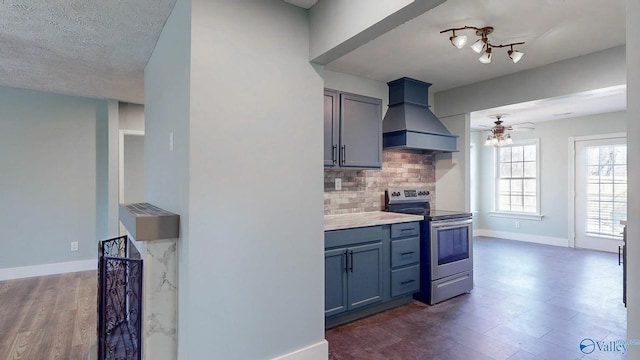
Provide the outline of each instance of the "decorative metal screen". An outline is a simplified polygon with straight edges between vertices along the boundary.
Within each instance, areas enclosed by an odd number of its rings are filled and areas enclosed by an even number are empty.
[[[142,260],[127,258],[129,244],[127,236],[100,241],[99,252],[98,310],[98,359],[127,360],[141,359],[141,335],[142,279]]]

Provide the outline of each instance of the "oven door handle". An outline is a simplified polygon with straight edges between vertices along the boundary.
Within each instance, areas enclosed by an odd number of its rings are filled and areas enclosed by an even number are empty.
[[[432,229],[436,230],[444,230],[463,227],[469,226],[473,223],[471,219],[469,219],[460,221],[459,220],[453,221],[444,221],[440,222],[436,221],[432,221],[431,224]]]

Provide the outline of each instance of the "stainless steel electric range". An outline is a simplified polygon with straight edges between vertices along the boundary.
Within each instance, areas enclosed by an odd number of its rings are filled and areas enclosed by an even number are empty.
[[[434,304],[470,291],[473,287],[472,214],[464,211],[447,211],[430,209],[429,196],[429,191],[423,188],[389,188],[385,194],[385,211],[423,215],[424,219],[420,226],[420,291],[414,295],[415,299],[428,304]]]

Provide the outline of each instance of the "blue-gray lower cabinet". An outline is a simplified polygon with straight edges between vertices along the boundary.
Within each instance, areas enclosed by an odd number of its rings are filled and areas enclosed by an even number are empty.
[[[419,290],[420,261],[419,222],[414,222],[325,231],[325,326],[330,327],[397,306],[405,304],[412,300],[411,295]]]
[[[329,250],[325,251],[325,316],[330,316],[339,314],[345,312],[347,309],[347,270],[346,266],[347,256],[347,250],[343,248],[341,249]]]
[[[348,248],[349,260],[347,286],[348,284],[348,297],[349,310],[356,309],[382,300],[382,242],[372,244],[364,245]]]
[[[420,290],[420,222],[391,224],[391,296],[395,297],[414,293]]]
[[[325,250],[325,316],[332,316],[348,311],[357,309],[382,300],[382,242],[330,250]]]

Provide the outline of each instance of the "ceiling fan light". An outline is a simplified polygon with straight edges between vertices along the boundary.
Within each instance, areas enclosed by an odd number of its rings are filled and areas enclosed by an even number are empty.
[[[497,145],[499,143],[499,139],[496,137],[495,137],[491,139],[491,144],[493,145]]]
[[[471,45],[471,49],[475,51],[477,53],[481,53],[482,51],[485,47],[485,41],[484,43],[483,39],[480,39],[475,42],[475,43]]]
[[[484,146],[491,146],[492,144],[492,140],[490,135],[488,136],[487,137],[487,138],[484,144]]]
[[[509,58],[515,63],[518,63],[521,59],[523,57],[524,53],[516,50],[509,50],[508,53]]]
[[[513,143],[513,141],[510,135],[511,134],[507,134],[505,140],[505,144],[508,145],[512,145]]]
[[[451,40],[452,45],[459,49],[463,48],[465,45],[467,40],[467,36],[464,35],[460,36],[456,36],[454,31],[453,37],[452,35],[450,38],[450,42]]]
[[[491,48],[487,48],[485,52],[480,56],[478,60],[482,63],[484,64],[488,64],[491,63]]]

